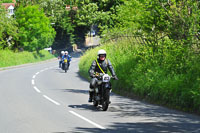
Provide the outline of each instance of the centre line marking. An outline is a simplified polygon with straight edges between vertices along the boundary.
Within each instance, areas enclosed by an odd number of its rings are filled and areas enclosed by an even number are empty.
[[[69,112],[78,117],[82,119],[95,126],[101,129],[107,129],[103,127],[102,126],[97,124],[86,118],[80,115],[73,111],[69,111]]]
[[[37,72],[36,75],[37,75],[41,72]]]
[[[61,104],[57,102],[45,95],[42,96],[44,97],[48,100],[57,105],[59,105]]]
[[[35,84],[33,79],[32,82],[33,86]]]
[[[38,93],[42,93],[41,92],[35,85],[34,88]]]

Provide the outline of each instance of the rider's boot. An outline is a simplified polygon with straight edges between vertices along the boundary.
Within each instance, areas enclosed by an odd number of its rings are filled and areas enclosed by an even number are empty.
[[[92,102],[93,94],[93,92],[89,92],[89,98],[88,102]]]

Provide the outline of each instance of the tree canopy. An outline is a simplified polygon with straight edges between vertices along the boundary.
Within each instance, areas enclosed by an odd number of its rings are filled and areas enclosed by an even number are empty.
[[[59,0],[17,0],[16,9],[16,14],[17,23],[19,23],[20,37],[23,40],[20,40],[20,46],[26,46],[25,50],[26,49],[33,50],[38,48],[27,48],[29,41],[36,46],[34,43],[42,39],[35,39],[41,36],[32,35],[36,36],[31,38],[24,34],[30,34],[31,31],[24,32],[23,36],[21,31],[30,29],[26,27],[33,26],[32,31],[35,27],[39,27],[43,25],[50,25],[46,23],[51,23],[50,27],[53,27],[56,33],[56,40],[54,43],[55,47],[61,45],[67,47],[74,43],[78,43],[81,39],[84,40],[85,35],[89,32],[94,25],[98,27],[98,35],[108,37],[107,35],[120,34],[127,34],[123,32],[131,33],[131,34],[144,36],[153,42],[157,43],[157,39],[167,37],[170,39],[175,41],[182,40],[190,40],[197,41],[199,28],[199,1],[191,0],[193,1],[167,0],[154,0],[156,1],[148,0],[104,0],[100,1],[94,0],[75,0],[71,1]],[[25,29],[22,28],[23,24],[21,23],[30,17],[31,10],[26,7],[35,6],[37,5],[38,11],[42,12],[44,19],[42,19],[40,24],[34,24],[33,22],[40,19],[41,14],[39,13],[33,13],[37,19],[30,18],[28,22]],[[27,14],[23,15],[17,12],[23,12]],[[48,35],[51,41],[53,36]],[[70,5],[70,8],[66,9],[66,5],[68,8]],[[46,20],[48,18],[47,22],[42,22]],[[40,29],[37,31],[41,33]],[[12,20],[13,24],[15,22]],[[4,38],[4,43],[6,39]],[[28,40],[24,38],[29,38]],[[29,17],[25,17],[28,15]],[[24,17],[25,19],[21,19]],[[17,35],[15,38],[17,39]]]
[[[18,30],[17,23],[15,19],[11,17],[9,18],[7,13],[5,9],[3,8],[5,7],[0,7],[0,21],[1,19],[0,24],[0,49],[10,48],[11,49],[15,47],[16,46],[16,42],[18,39],[18,32],[17,34]]]
[[[16,19],[18,23],[19,27],[19,40],[20,44],[25,50],[32,51],[38,51],[46,47],[47,47],[51,46],[54,40],[55,34],[55,32],[51,25],[50,21],[49,20],[45,15],[42,9],[41,11],[38,6],[27,6],[25,7],[19,7],[16,13]]]

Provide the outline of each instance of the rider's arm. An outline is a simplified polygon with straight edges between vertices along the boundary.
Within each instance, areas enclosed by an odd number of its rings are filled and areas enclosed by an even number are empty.
[[[89,76],[92,77],[94,77],[95,70],[96,66],[97,65],[95,59],[92,63],[88,72],[89,72]]]
[[[114,69],[110,61],[110,60],[107,59],[108,63],[108,68],[112,75],[112,76],[116,76]]]
[[[68,56],[68,59],[70,62],[72,57],[69,55]]]

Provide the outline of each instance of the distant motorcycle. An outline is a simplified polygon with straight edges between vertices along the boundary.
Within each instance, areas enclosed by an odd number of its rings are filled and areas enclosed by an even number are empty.
[[[112,77],[107,74],[98,74],[100,75],[96,74],[98,75],[96,76],[98,80],[97,83],[97,88],[95,88],[93,98],[93,105],[95,106],[102,105],[103,112],[104,111],[106,111],[107,110],[110,103],[110,99],[111,85],[110,80],[111,78]]]
[[[66,73],[68,69],[68,65],[69,67],[67,58],[64,58],[63,62],[62,63],[62,68],[65,72]]]

